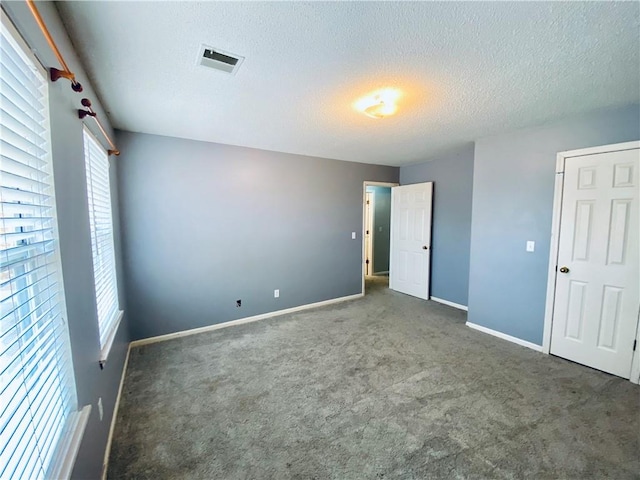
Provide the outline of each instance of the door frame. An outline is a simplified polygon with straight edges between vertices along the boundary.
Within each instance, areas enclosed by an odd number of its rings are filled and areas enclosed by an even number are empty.
[[[557,156],[555,175],[555,181],[552,224],[549,259],[547,289],[544,322],[542,352],[550,355],[551,338],[556,288],[557,264],[559,249],[559,240],[561,213],[564,185],[565,162],[568,158],[627,150],[640,149],[640,140],[622,143],[581,149],[559,152]],[[640,327],[640,311],[636,329],[636,338],[637,346],[632,358],[632,365],[630,381],[640,385]]]
[[[365,233],[366,225],[365,221],[366,197],[366,188],[370,186],[393,187],[401,185],[397,182],[389,182],[367,181],[363,181],[362,198],[362,243],[362,267],[361,271],[362,281],[361,292],[363,296],[365,293],[365,275],[366,271],[365,258],[366,254],[365,247]]]
[[[364,268],[366,273],[367,267],[366,260],[369,259],[369,276],[373,275],[374,270],[373,267],[374,237],[375,221],[375,192],[366,192],[365,188],[365,228],[363,231],[363,235],[365,246],[365,250],[363,251],[365,264]],[[368,193],[370,198],[369,209],[369,244],[367,249],[366,236],[365,238],[367,227],[367,217],[366,212],[367,210],[366,199]]]

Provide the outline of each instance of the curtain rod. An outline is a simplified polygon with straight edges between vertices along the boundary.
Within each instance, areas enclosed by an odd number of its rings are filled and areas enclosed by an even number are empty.
[[[54,82],[61,78],[65,78],[69,79],[73,90],[77,92],[82,92],[84,87],[75,79],[75,74],[71,72],[49,31],[36,6],[34,0],[25,0],[27,5],[47,42],[53,52],[64,70],[60,70],[52,67],[49,69],[51,81]],[[78,113],[80,120],[88,115],[93,117],[100,131],[111,147],[108,151],[108,155],[120,155],[120,152],[105,130],[98,118],[96,113],[91,107],[91,103],[89,99],[83,98],[81,102],[83,106],[87,108],[87,110],[78,109]]]
[[[71,72],[67,64],[61,54],[37,8],[33,0],[26,0],[27,5],[46,40],[49,46],[57,58],[60,64],[64,70],[60,70],[52,67],[49,70],[51,81],[55,82],[60,78],[68,78],[71,82],[72,89],[77,92],[82,92],[84,87],[75,79],[75,74]]]
[[[86,110],[78,109],[78,118],[83,119],[87,116],[93,117],[96,123],[102,134],[112,148],[107,151],[108,155],[112,155],[119,156],[120,152],[115,145],[105,130],[101,123],[97,117],[97,113],[92,109],[90,100],[84,97],[81,101],[82,105],[87,108]]]

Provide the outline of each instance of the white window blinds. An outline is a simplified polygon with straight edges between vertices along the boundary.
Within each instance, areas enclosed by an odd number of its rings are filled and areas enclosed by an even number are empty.
[[[56,232],[53,177],[51,165],[47,83],[43,69],[37,67],[24,44],[2,13],[0,68],[0,148],[0,387],[0,479],[39,479],[51,476],[73,413],[77,410],[75,386],[71,364],[68,331],[63,317],[66,313]]]
[[[95,288],[100,336],[100,344],[103,349],[112,341],[120,316],[118,298],[114,248],[113,227],[109,175],[109,163],[106,151],[89,131],[85,127],[84,134],[84,144],[88,199],[93,259]]]

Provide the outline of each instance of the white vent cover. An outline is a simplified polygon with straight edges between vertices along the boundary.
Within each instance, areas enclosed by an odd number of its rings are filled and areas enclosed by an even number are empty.
[[[198,57],[197,64],[224,72],[233,75],[237,72],[244,59],[244,57],[216,48],[202,44],[200,48]]]

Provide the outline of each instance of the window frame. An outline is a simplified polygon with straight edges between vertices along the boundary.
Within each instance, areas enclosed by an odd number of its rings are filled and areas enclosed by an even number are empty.
[[[52,147],[50,104],[50,91],[47,71],[27,43],[2,6],[0,10],[0,21],[4,36],[9,37],[15,44],[18,54],[26,59],[26,66],[37,73],[42,79],[44,87],[44,97],[42,101],[46,123],[43,135],[47,147],[42,159],[44,164],[40,170],[46,178],[49,189],[50,205],[46,205],[51,213],[50,228],[41,231],[50,230],[52,238],[51,262],[46,265],[53,264],[56,272],[45,276],[55,275],[54,282],[58,284],[57,293],[59,300],[59,315],[63,330],[59,339],[54,340],[55,350],[65,350],[59,354],[55,354],[49,361],[55,361],[57,370],[62,367],[67,369],[63,377],[65,390],[70,388],[68,414],[62,425],[60,435],[55,445],[51,446],[53,450],[45,471],[40,470],[46,478],[68,479],[71,474],[91,411],[91,405],[87,405],[78,411],[78,395],[73,362],[73,351],[69,329],[63,269],[60,248]],[[33,297],[32,293],[35,285],[44,279],[37,279],[23,288],[30,291],[29,296]],[[50,398],[46,396],[39,401],[49,400],[43,414],[58,397]],[[42,340],[33,335],[35,345]],[[28,400],[28,406],[37,401],[37,394],[33,401]],[[31,309],[34,299],[30,298],[28,302]],[[20,371],[24,371],[24,366],[20,366]],[[27,329],[36,328],[35,324]],[[11,430],[12,436],[17,430]],[[30,276],[25,273],[25,280]]]
[[[90,229],[94,286],[94,290],[96,294],[96,317],[98,325],[100,352],[100,363],[104,364],[107,360],[124,314],[120,306],[117,264],[115,252],[115,230],[113,220],[113,206],[110,187],[111,177],[110,173],[111,167],[108,152],[86,124],[83,127],[83,140],[88,213],[90,222]],[[115,301],[115,310],[111,318],[105,321],[100,319],[100,313],[98,304],[99,300],[97,293],[96,270],[96,261],[98,257],[95,250],[97,245],[96,234],[92,226],[95,222],[91,219],[95,213],[92,207],[94,200],[91,196],[94,188],[90,165],[91,159],[87,140],[93,143],[96,148],[103,153],[107,168],[107,175],[106,182],[109,186],[108,199],[110,223],[110,236],[112,253],[111,264],[113,279],[113,297]],[[106,331],[103,333],[103,323],[106,324]]]

